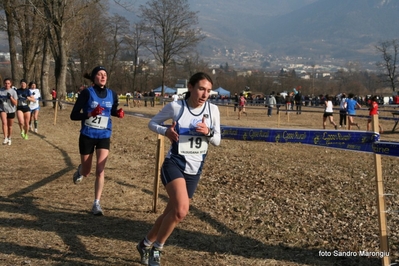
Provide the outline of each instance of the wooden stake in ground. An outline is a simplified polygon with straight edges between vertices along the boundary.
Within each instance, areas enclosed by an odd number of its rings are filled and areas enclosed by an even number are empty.
[[[279,129],[280,125],[280,113],[282,112],[279,112],[277,116],[277,126]]]
[[[385,254],[389,254],[389,250],[387,230],[386,213],[384,187],[382,175],[381,155],[374,153],[375,167],[375,177],[377,193],[377,206],[379,218],[380,247],[380,251]],[[374,115],[372,118],[373,132],[379,132],[379,128],[378,115]],[[390,261],[389,256],[384,256],[382,259],[382,266],[390,266]]]
[[[58,104],[57,100],[55,100],[55,105],[54,110],[55,108],[54,113],[54,120],[53,124],[56,125],[57,116]]]
[[[162,165],[164,160],[164,136],[159,134],[158,135],[157,144],[156,159],[155,170],[153,196],[153,212],[156,213],[157,209],[158,196],[159,192],[160,171]]]

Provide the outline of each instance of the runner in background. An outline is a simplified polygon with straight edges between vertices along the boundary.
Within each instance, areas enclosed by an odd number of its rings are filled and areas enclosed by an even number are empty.
[[[35,100],[27,86],[27,83],[25,79],[20,80],[20,88],[16,90],[18,95],[17,112],[17,116],[19,124],[21,137],[26,140],[28,139],[29,121],[30,123],[31,114],[31,110],[29,106],[29,102]]]
[[[367,131],[370,131],[370,128],[372,120],[372,116],[377,115],[379,114],[378,109],[377,96],[373,96],[371,99],[371,101],[369,111],[369,117],[367,123]],[[379,123],[379,133],[382,134],[383,132],[382,126]]]
[[[53,88],[51,93],[52,97],[53,109],[55,108],[56,104],[57,97],[57,93],[55,89]]]
[[[11,137],[12,135],[12,126],[14,121],[18,96],[16,90],[12,89],[12,82],[10,78],[5,78],[3,82],[4,86],[0,90],[0,118],[1,116],[3,134],[4,136],[3,145],[11,145],[12,141]]]
[[[31,114],[29,125],[30,131],[35,131],[33,132],[38,133],[38,119],[40,107],[40,103],[41,97],[40,90],[36,87],[36,83],[32,81],[32,82],[29,83],[29,89],[33,98],[33,101],[30,101],[29,108],[30,106]],[[33,123],[33,128],[32,125],[32,121]]]

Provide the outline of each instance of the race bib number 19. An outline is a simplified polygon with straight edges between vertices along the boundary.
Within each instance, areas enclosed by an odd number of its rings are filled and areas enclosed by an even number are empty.
[[[85,125],[93,128],[100,129],[106,129],[108,124],[109,117],[105,116],[104,116],[99,115],[95,117],[91,117],[85,120]]]
[[[208,143],[205,136],[182,135],[181,135],[179,137],[179,154],[184,155],[199,155],[206,154],[208,147]]]

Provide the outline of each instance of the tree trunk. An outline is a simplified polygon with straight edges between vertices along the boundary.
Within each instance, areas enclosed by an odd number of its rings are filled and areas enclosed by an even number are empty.
[[[61,101],[65,98],[66,94],[66,87],[67,65],[68,61],[67,52],[67,45],[64,38],[61,38],[59,44],[59,55],[56,59],[55,57],[56,72],[55,70],[56,76],[55,74],[56,84],[57,98],[59,105],[60,109],[63,109],[63,105]],[[63,29],[61,29],[61,36],[64,36],[63,32]]]
[[[162,76],[162,86],[161,95],[164,96],[165,90],[165,83],[166,69],[166,65],[167,64],[163,63]]]
[[[46,38],[44,43],[43,52],[42,65],[41,74],[42,72],[41,79],[41,95],[43,100],[43,106],[47,106],[47,101],[51,99],[50,95],[51,95],[50,91],[49,82],[50,61],[50,54],[49,41],[47,37]]]
[[[10,1],[11,0],[6,0],[8,1],[4,1],[4,9],[6,14],[7,26],[7,31],[8,37],[9,47],[11,66],[11,77],[14,81],[18,79],[19,73],[17,65],[18,65],[17,57],[16,38],[14,26],[14,20],[12,14],[12,7]]]

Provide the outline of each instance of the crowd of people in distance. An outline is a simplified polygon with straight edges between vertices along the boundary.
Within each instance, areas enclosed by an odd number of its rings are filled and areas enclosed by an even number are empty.
[[[142,106],[146,107],[148,106],[155,107],[155,101],[156,95],[153,89],[149,91],[146,91],[142,93],[141,91],[134,91],[133,93],[127,92],[125,95],[126,99],[126,103],[125,106],[132,107],[141,107],[143,101],[144,105]]]
[[[33,132],[38,133],[38,121],[40,106],[41,95],[40,90],[36,87],[36,83],[32,81],[28,85],[25,79],[20,79],[20,88],[14,87],[10,78],[5,78],[3,82],[3,86],[0,90],[0,115],[2,123],[3,137],[3,145],[12,145],[12,135],[14,119],[17,117],[20,130],[20,134],[23,139],[28,140],[28,132]]]
[[[320,95],[316,97],[304,96],[301,92],[301,86],[298,86],[290,92],[278,93],[277,94],[273,91],[268,95],[262,97],[249,94],[245,96],[244,93],[234,93],[230,100],[234,103],[234,112],[238,111],[238,119],[240,119],[243,113],[246,114],[245,108],[248,104],[251,106],[256,106],[264,104],[267,109],[267,116],[272,117],[273,109],[276,108],[276,114],[280,114],[282,108],[284,108],[285,113],[292,112],[298,115],[302,114],[302,106],[324,106],[322,128],[326,129],[327,120],[336,129],[346,127],[348,120],[348,130],[353,129],[354,125],[359,131],[360,128],[359,124],[355,122],[356,110],[361,109],[363,104],[369,108],[369,116],[367,124],[367,129],[369,132],[373,114],[374,115],[378,115],[378,107],[381,103],[382,97],[376,95],[372,96],[358,97],[351,93],[347,95],[345,93],[341,93],[335,96],[329,95]],[[334,106],[339,106],[339,126],[334,120]],[[393,97],[392,102],[396,100],[399,105],[399,95]],[[379,124],[379,133],[383,132],[382,126]]]

